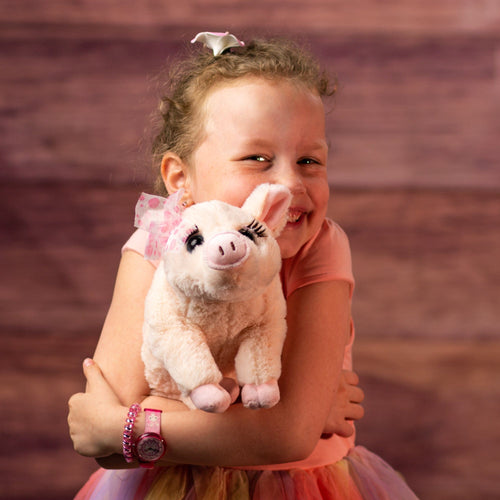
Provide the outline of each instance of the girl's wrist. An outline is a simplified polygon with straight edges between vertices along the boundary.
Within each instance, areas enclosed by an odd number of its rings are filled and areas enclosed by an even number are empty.
[[[134,461],[134,444],[135,440],[134,433],[135,422],[138,415],[142,410],[139,404],[135,403],[130,406],[124,426],[122,442],[123,450],[123,455],[127,463],[130,463]]]
[[[107,435],[110,436],[110,440],[108,444],[112,454],[118,454],[123,455],[124,453],[123,449],[124,427],[127,421],[129,415],[130,407],[120,406],[115,409],[112,415],[110,415],[109,428]],[[145,425],[144,409],[141,404],[141,409],[137,414],[134,420],[131,437],[131,442],[134,444],[139,436],[144,433]]]
[[[115,408],[109,416],[108,424],[106,432],[106,435],[109,439],[107,443],[107,447],[111,453],[108,454],[118,454],[123,455],[123,442],[124,426],[128,417],[129,411],[129,407],[122,406],[120,405]],[[138,421],[141,413],[140,411],[135,420],[133,429],[132,442],[134,441],[138,434],[137,435]]]

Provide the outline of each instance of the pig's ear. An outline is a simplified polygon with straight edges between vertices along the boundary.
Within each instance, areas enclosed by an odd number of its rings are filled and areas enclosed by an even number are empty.
[[[265,223],[272,233],[274,237],[278,236],[285,225],[287,221],[288,211],[292,197],[288,188],[279,184],[261,184],[249,195],[242,208],[253,215],[258,220]]]

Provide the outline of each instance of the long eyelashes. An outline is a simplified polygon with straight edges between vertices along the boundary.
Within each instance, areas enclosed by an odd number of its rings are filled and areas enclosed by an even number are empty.
[[[188,228],[182,238],[183,243],[187,243],[186,242],[190,237],[199,232],[199,230],[198,226],[195,225],[195,226]]]
[[[196,247],[201,245],[204,243],[204,239],[199,230],[197,225],[188,232],[183,240],[189,253],[193,252]]]
[[[265,235],[265,230],[264,226],[260,222],[255,219],[254,219],[251,224],[247,226],[249,229],[253,230],[258,237],[264,237]]]
[[[239,232],[254,242],[256,241],[256,237],[266,237],[266,231],[263,225],[258,221],[254,219],[251,224],[247,225],[247,226],[240,229]]]

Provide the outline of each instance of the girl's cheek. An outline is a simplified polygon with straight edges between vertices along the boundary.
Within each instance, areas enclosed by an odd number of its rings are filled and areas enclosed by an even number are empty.
[[[213,200],[219,200],[235,206],[241,206],[244,202],[251,191],[246,194],[246,191],[237,188],[229,189],[222,185],[208,187],[205,189],[196,191],[193,195],[193,200],[197,203]]]
[[[246,183],[239,183],[227,186],[221,194],[221,196],[217,198],[228,203],[235,206],[241,207],[252,191],[256,188],[259,183],[252,184],[254,183],[244,182]]]

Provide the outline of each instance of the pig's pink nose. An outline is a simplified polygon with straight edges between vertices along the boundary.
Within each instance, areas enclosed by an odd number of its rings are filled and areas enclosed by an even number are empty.
[[[205,249],[205,259],[210,268],[217,269],[225,269],[238,266],[244,262],[248,256],[249,250],[245,237],[239,233],[235,232],[226,232],[217,234],[210,239],[206,244]]]

